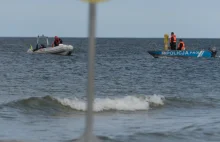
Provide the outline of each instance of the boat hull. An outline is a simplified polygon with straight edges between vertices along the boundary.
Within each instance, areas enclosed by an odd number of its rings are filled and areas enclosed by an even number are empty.
[[[71,55],[73,51],[73,47],[72,45],[68,45],[60,44],[59,46],[53,47],[42,48],[36,51],[34,51],[30,49],[26,52],[31,53],[47,54],[52,54],[63,55],[68,56],[66,55]]]
[[[166,51],[148,51],[149,54],[156,58],[163,57],[198,57],[196,58],[201,57],[209,58],[211,57],[215,57],[215,53],[214,55],[213,52],[206,50],[194,50],[196,51],[192,50],[191,51],[189,50],[170,50]]]

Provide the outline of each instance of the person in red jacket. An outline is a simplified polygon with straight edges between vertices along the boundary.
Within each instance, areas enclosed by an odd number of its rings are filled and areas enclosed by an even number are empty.
[[[55,36],[54,41],[52,45],[52,47],[55,47],[60,45],[58,44],[62,44],[62,39],[61,39],[57,36]]]

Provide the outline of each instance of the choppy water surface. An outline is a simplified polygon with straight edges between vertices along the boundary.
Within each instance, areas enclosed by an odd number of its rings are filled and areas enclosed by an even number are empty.
[[[147,53],[147,50],[154,49],[160,49],[163,45],[163,39],[110,39],[104,38],[97,40],[95,86],[96,84],[95,115],[95,129],[94,133],[103,141],[112,142],[131,142],[135,141],[142,142],[150,141],[155,142],[186,142],[203,142],[220,141],[220,104],[219,57],[211,59],[197,58],[167,58],[155,59]],[[12,139],[25,141],[52,142],[64,142],[79,138],[84,129],[84,113],[86,109],[87,58],[87,39],[75,38],[64,38],[63,41],[76,47],[75,52],[70,56],[49,55],[41,54],[27,54],[26,52],[30,44],[35,45],[35,38],[0,38],[0,122],[0,139],[5,140]],[[220,47],[220,40],[216,39],[186,39],[185,43],[188,49],[206,49],[212,46]]]

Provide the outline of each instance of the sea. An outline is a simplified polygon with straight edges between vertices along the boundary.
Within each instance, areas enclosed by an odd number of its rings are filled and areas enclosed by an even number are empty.
[[[94,129],[93,133],[99,138],[101,142],[220,142],[220,60],[218,52],[216,58],[154,58],[146,51],[153,50],[163,50],[163,38],[97,38],[96,44],[95,71]],[[31,44],[35,48],[37,38],[33,37],[0,37],[0,141],[12,140],[26,142],[72,142],[78,139],[83,135],[85,128],[85,116],[87,99],[86,96],[88,71],[87,73],[88,55],[88,38],[62,38],[64,44],[69,44],[74,46],[74,51],[72,55],[66,56],[47,54],[34,54],[26,53]],[[207,49],[214,46],[220,50],[220,39],[184,39],[187,50],[194,50]],[[54,38],[50,38],[50,43]]]

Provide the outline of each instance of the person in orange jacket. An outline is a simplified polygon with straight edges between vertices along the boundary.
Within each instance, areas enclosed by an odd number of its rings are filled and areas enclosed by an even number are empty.
[[[179,40],[178,49],[176,50],[185,50],[185,44],[182,39]]]
[[[174,32],[171,32],[170,42],[170,46],[171,50],[176,50],[176,34],[175,36]]]

